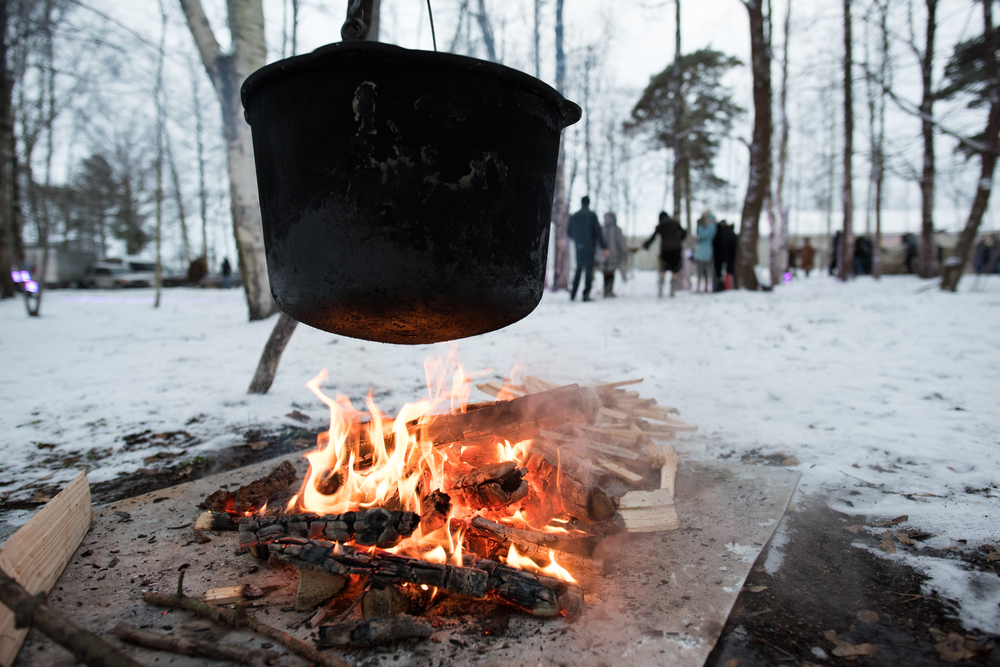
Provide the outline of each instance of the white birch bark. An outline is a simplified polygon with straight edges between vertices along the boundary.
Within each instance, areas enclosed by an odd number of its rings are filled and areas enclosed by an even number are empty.
[[[240,274],[245,287],[250,321],[264,319],[278,310],[270,292],[265,259],[262,227],[253,155],[251,129],[244,119],[239,89],[247,76],[265,64],[266,51],[262,0],[228,0],[228,23],[232,38],[232,52],[223,54],[199,0],[179,0],[190,30],[221,105],[230,187],[231,208]]]

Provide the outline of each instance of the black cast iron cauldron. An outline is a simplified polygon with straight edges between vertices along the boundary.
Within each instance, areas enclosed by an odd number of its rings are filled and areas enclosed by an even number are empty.
[[[248,77],[240,92],[252,132],[270,286],[278,305],[293,318],[314,327],[355,338],[394,343],[419,344],[467,337],[502,328],[527,316],[542,296],[560,131],[581,118],[580,108],[537,79],[505,66],[451,54],[415,51],[376,42],[340,42],[266,66]]]

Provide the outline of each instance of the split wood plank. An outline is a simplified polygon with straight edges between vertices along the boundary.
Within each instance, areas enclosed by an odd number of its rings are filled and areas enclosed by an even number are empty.
[[[595,462],[595,465],[633,485],[640,485],[646,482],[644,477],[629,470],[624,467],[604,459]]]
[[[672,499],[675,497],[675,482],[679,461],[678,456],[674,447],[670,445],[662,445],[661,449],[663,453],[664,463],[661,469],[661,477],[660,488],[668,491]]]
[[[495,442],[502,439],[515,443],[536,436],[540,429],[558,427],[567,423],[592,424],[596,417],[599,406],[596,396],[586,389],[573,384],[544,392],[498,402],[472,412],[433,416],[422,423],[415,420],[407,423],[407,428],[418,435],[422,440],[431,442],[436,446],[454,443],[474,444]]]
[[[679,520],[672,496],[666,489],[650,491],[631,491],[620,497],[618,510],[626,525],[628,532],[657,532],[674,530],[680,527]]]
[[[0,568],[31,594],[48,593],[91,526],[92,516],[89,485],[85,471],[81,473],[69,485],[39,511],[0,548]],[[0,667],[11,667],[29,629],[14,629],[14,613],[0,604]]]

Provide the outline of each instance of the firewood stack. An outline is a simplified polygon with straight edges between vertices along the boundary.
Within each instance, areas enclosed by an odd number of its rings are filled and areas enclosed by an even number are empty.
[[[550,575],[557,561],[592,563],[606,534],[674,530],[679,524],[673,501],[677,454],[667,442],[680,433],[698,428],[676,419],[677,409],[660,406],[630,388],[642,379],[587,386],[557,386],[530,376],[520,384],[481,383],[477,388],[499,400],[466,406],[465,411],[407,423],[406,428],[440,455],[448,475],[445,489],[422,488],[420,515],[400,508],[398,495],[382,507],[366,507],[334,515],[305,514],[301,509],[268,510],[268,516],[245,516],[246,490],[210,499],[196,527],[208,530],[239,529],[241,545],[258,557],[272,557],[300,568],[303,582],[326,576],[334,594],[358,588],[345,585],[348,577],[368,578],[361,605],[365,617],[418,611],[429,603],[428,587],[477,598],[488,598],[535,615],[573,617],[581,611],[584,589],[569,576],[560,579]],[[408,547],[410,537],[442,530],[461,536],[463,556],[432,562],[421,549]],[[252,485],[284,499],[290,497],[287,467]],[[355,470],[371,464],[371,443],[357,436]],[[323,476],[315,482],[317,490],[335,489],[341,482]],[[510,450],[519,443],[517,459],[510,461]],[[385,448],[392,451],[394,443],[386,438]]]

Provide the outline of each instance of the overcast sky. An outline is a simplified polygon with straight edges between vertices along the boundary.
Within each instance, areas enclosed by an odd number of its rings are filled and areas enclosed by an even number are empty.
[[[834,128],[832,144],[828,119],[840,127],[842,4],[831,0],[794,0],[790,61],[791,83],[789,110],[792,128],[792,156],[786,200],[793,205],[793,227],[806,234],[825,230],[826,213],[816,210],[819,191],[828,187],[822,153],[839,152],[839,130]],[[671,61],[674,50],[674,2],[661,0],[565,0],[566,45],[571,69],[585,48],[592,46],[602,61],[595,82],[599,92],[593,119],[619,126],[651,77]],[[682,46],[685,53],[708,46],[749,61],[748,13],[740,0],[682,0]],[[894,152],[893,174],[887,188],[887,228],[891,231],[915,230],[919,224],[917,185],[906,177],[919,166],[919,122],[891,108],[888,138]],[[629,166],[631,206],[626,206],[620,197],[602,197],[602,208],[615,207],[628,232],[651,232],[658,210],[670,207],[665,152],[649,150],[647,142],[637,142],[636,151],[643,154]],[[534,73],[532,38],[534,20],[532,0],[487,0],[501,60],[506,65]],[[953,140],[938,139],[938,227],[956,228],[964,222],[979,164],[962,162],[953,155]],[[433,48],[425,0],[382,0],[380,40],[409,48]],[[734,184],[727,193],[696,204],[696,214],[708,204],[728,217],[738,217],[746,186],[746,149],[740,140],[751,136],[749,113],[735,129],[735,138],[722,146],[716,172]],[[302,53],[338,39],[346,2],[302,0],[297,51]],[[941,0],[936,60],[941,69],[956,42],[982,31],[979,5],[972,0]],[[122,0],[90,0],[154,43],[159,35],[158,2],[133,3]],[[919,79],[912,54],[903,43],[910,33],[902,10],[893,27],[896,34],[897,89],[912,99],[919,99]],[[864,153],[867,145],[863,81],[855,85],[856,115],[855,202],[863,208],[868,168]],[[283,37],[285,0],[265,0],[269,61],[277,60],[289,46]],[[554,83],[554,0],[545,0],[542,7],[541,78]],[[438,45],[443,51],[454,37],[460,0],[432,0]],[[982,127],[984,113],[964,113],[961,103],[940,103],[935,110],[955,130],[976,133]],[[192,49],[178,4],[167,0],[171,21],[169,40],[176,56]],[[727,80],[738,104],[752,107],[750,67],[742,67]],[[225,3],[221,0],[203,0],[220,42],[226,47]],[[779,55],[786,0],[774,0],[775,55]],[[862,8],[866,3],[856,0],[855,39],[863,36]],[[913,2],[918,42],[923,39],[921,2]],[[582,144],[580,128],[573,127],[563,135],[569,145]],[[580,92],[571,72],[567,97],[580,102]],[[864,210],[855,213],[855,230],[865,230]],[[573,183],[574,202],[585,189],[582,177]],[[780,68],[774,64],[774,93],[777,100]],[[179,80],[190,76],[185,67],[174,67]],[[994,226],[991,210],[983,224]],[[835,189],[839,193],[839,158]],[[834,227],[840,224],[840,213],[835,214]],[[856,60],[864,55],[859,45]]]

